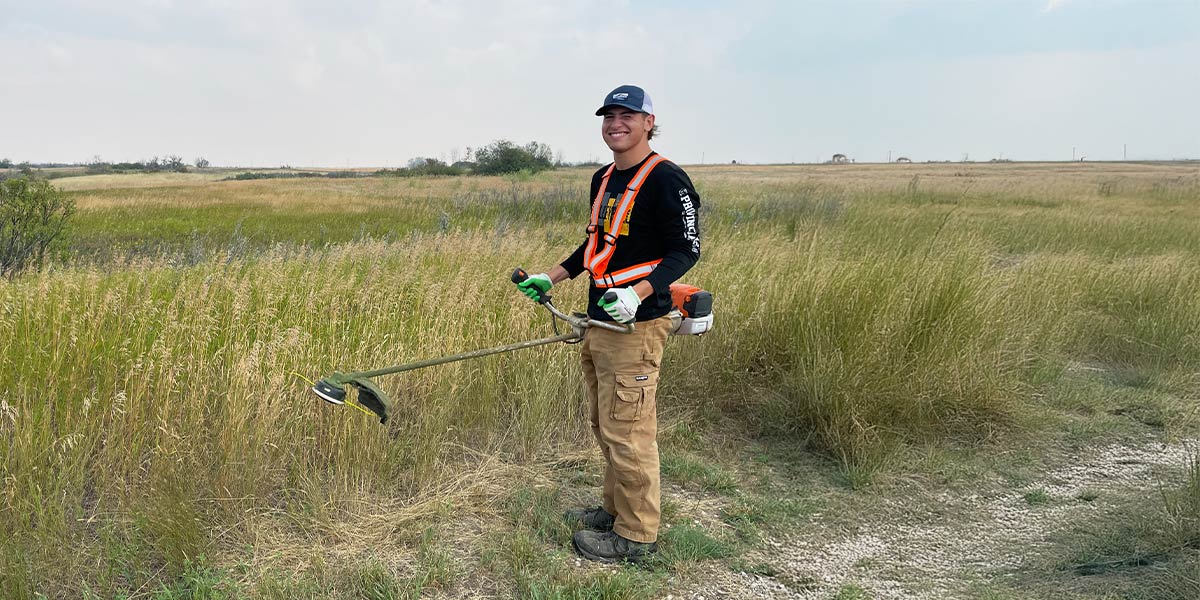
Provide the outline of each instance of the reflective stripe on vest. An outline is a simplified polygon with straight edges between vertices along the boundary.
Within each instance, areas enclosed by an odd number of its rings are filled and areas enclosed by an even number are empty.
[[[600,288],[608,288],[622,285],[647,276],[662,262],[662,258],[657,260],[651,261],[602,275],[600,278],[593,278],[594,284]]]
[[[647,161],[635,174],[612,214],[611,227],[617,233],[607,232],[603,235],[604,243],[603,249],[597,252],[600,236],[600,226],[599,217],[609,179],[615,167],[615,163],[608,168],[602,179],[599,190],[593,204],[590,224],[587,229],[588,239],[584,256],[584,265],[591,275],[597,287],[613,287],[648,275],[662,259],[632,266],[612,273],[607,273],[608,264],[614,252],[621,227],[631,211],[642,183],[655,167],[666,159],[658,154]]]

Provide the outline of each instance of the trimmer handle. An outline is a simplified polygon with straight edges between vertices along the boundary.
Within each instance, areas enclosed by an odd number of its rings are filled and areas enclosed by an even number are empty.
[[[511,276],[511,281],[515,284],[519,284],[528,279],[529,275],[523,268],[518,267],[513,272]],[[548,294],[540,291],[535,288],[539,296],[537,300],[538,304],[545,304],[551,301],[552,297]]]

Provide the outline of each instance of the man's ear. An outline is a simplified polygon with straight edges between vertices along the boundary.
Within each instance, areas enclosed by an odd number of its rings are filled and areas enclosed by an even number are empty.
[[[646,131],[650,131],[653,129],[655,121],[655,115],[651,114],[647,116],[645,121],[646,123]]]

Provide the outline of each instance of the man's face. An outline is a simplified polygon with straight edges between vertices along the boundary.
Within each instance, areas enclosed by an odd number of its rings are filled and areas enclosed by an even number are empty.
[[[644,141],[653,127],[654,121],[654,116],[620,107],[614,107],[605,111],[602,116],[602,135],[606,144],[614,152],[620,153],[633,148]]]

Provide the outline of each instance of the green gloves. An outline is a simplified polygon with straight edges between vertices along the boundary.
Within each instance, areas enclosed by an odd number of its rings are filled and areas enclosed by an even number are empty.
[[[552,288],[553,283],[548,275],[543,273],[528,276],[528,278],[521,282],[516,284],[519,290],[532,300],[539,301]]]
[[[622,323],[629,323],[635,320],[637,310],[641,303],[641,299],[632,287],[609,289],[596,304],[603,309],[616,321]]]

